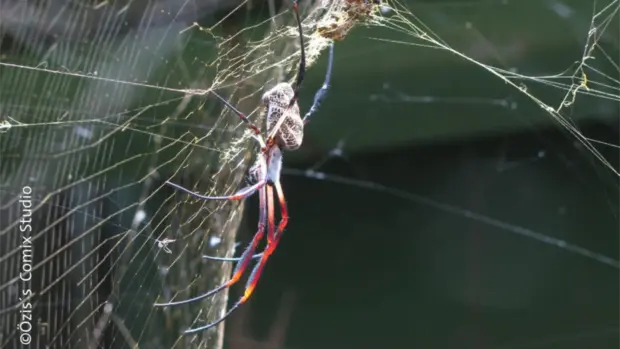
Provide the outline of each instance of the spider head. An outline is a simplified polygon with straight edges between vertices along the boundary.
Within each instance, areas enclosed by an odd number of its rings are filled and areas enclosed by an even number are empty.
[[[296,101],[291,105],[291,101],[294,98],[295,92],[292,86],[287,83],[280,83],[275,86],[263,94],[261,101],[266,107],[266,113],[267,133],[269,137],[273,136],[276,144],[283,150],[294,150],[300,147],[303,139],[303,128],[304,124],[300,115],[299,107]]]

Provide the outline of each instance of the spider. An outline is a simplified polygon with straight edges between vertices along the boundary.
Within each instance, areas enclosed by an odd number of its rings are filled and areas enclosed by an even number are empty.
[[[217,93],[211,91],[224,105],[237,114],[253,133],[253,138],[260,144],[260,151],[255,164],[250,168],[250,173],[256,175],[257,183],[241,189],[231,196],[207,196],[199,194],[166,180],[168,185],[201,199],[210,200],[240,200],[248,197],[258,191],[259,195],[259,216],[258,229],[248,246],[239,258],[222,258],[203,256],[207,259],[238,262],[230,280],[205,294],[185,300],[163,303],[154,303],[157,308],[191,303],[211,296],[237,283],[253,258],[258,260],[251,273],[242,296],[223,316],[208,324],[186,330],[183,334],[190,334],[206,330],[219,324],[250,298],[256,286],[267,261],[278,245],[289,218],[287,206],[280,180],[282,164],[282,151],[300,148],[303,138],[303,128],[312,114],[316,112],[328,92],[333,60],[333,42],[331,42],[327,70],[323,85],[315,94],[313,104],[302,119],[297,102],[306,67],[304,43],[303,34],[297,1],[293,1],[293,9],[300,37],[301,55],[295,85],[283,82],[264,93],[260,101],[266,108],[266,140],[262,135],[260,129],[243,114]],[[280,220],[276,229],[274,215],[274,189],[280,205]],[[258,245],[267,230],[267,245],[262,253],[254,254]]]

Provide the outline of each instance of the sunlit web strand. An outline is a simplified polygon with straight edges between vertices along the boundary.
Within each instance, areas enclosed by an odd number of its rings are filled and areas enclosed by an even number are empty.
[[[526,228],[504,222],[460,207],[438,202],[428,198],[369,181],[354,179],[312,170],[303,170],[284,168],[282,172],[287,175],[303,176],[308,178],[344,184],[381,192],[418,203],[446,212],[471,219],[485,224],[505,230],[509,232],[536,240],[545,244],[551,245],[575,254],[594,260],[598,262],[612,267],[616,269],[620,269],[620,262],[610,257],[591,251],[587,249],[560,239],[555,238]]]
[[[0,62],[0,66],[23,69],[61,75],[77,77],[106,82],[119,83],[132,86],[150,88],[173,92],[177,92],[194,95],[205,95],[211,90],[195,89],[177,89],[163,86],[159,86],[136,82],[127,81],[90,75],[86,74],[69,72],[23,65],[8,63],[4,62]]]

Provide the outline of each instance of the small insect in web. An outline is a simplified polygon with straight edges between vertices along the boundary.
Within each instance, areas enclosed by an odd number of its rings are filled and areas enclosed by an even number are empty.
[[[289,218],[286,200],[280,181],[282,165],[282,151],[298,149],[302,145],[304,125],[309,122],[309,118],[317,110],[328,91],[333,60],[333,42],[330,47],[327,70],[323,85],[315,94],[313,104],[302,119],[297,101],[306,69],[306,62],[303,33],[297,1],[293,1],[293,9],[299,33],[301,50],[299,67],[294,85],[284,82],[278,84],[263,94],[261,101],[266,108],[266,140],[260,129],[243,114],[217,93],[211,91],[217,98],[240,117],[254,133],[253,137],[261,147],[256,162],[249,172],[257,175],[256,183],[242,189],[230,196],[207,196],[195,193],[188,189],[168,181],[166,183],[197,198],[208,200],[240,200],[248,197],[258,191],[259,195],[259,217],[258,228],[249,245],[239,258],[221,258],[204,256],[205,259],[238,262],[230,280],[218,287],[202,295],[185,300],[153,304],[158,307],[166,307],[192,303],[214,295],[238,282],[252,260],[258,260],[250,275],[241,298],[220,318],[203,326],[188,329],[183,334],[190,334],[206,330],[219,324],[251,297],[268,259],[274,252],[288,223]],[[275,226],[274,189],[280,205],[280,222]],[[254,254],[259,243],[267,231],[267,245],[262,253]]]
[[[157,244],[158,248],[162,249],[165,253],[171,254],[172,252],[172,250],[167,246],[170,244],[176,241],[175,239],[165,238],[161,240],[157,240]]]

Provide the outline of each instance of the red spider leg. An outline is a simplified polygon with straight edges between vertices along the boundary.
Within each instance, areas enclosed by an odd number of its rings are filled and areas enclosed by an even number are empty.
[[[272,200],[267,199],[267,202],[263,197],[267,192],[271,192],[271,186],[267,185],[260,189],[259,193],[261,196],[259,205],[260,207],[259,224],[264,224],[267,216],[266,211],[268,208],[273,206]],[[230,262],[238,262],[244,258],[244,254],[240,257],[229,257],[231,258],[223,257],[217,257],[206,255],[201,256],[203,259],[219,261]],[[251,259],[257,259],[263,257],[263,252],[251,256]],[[270,224],[270,236],[273,235],[273,224]],[[271,209],[269,214],[273,215],[273,209]],[[267,205],[263,205],[264,202]]]
[[[274,184],[279,200],[281,211],[281,219],[278,225],[278,228],[270,241],[268,235],[268,244],[260,261],[254,268],[249,278],[242,298],[230,309],[229,314],[237,306],[242,304],[250,298],[258,282],[268,259],[275,250],[279,242],[283,232],[288,223],[288,210],[284,194],[279,179]],[[273,232],[273,215],[268,216],[270,226],[268,231]],[[269,197],[272,193],[271,185],[267,187],[268,199],[268,203],[270,202]],[[267,209],[273,210],[273,206]]]
[[[268,214],[269,219],[271,223],[269,225],[268,241],[273,241],[274,238],[281,234],[287,225],[289,216],[286,202],[280,182],[278,181],[275,185],[281,209],[281,218],[278,224],[278,229],[274,231],[275,226],[274,221],[273,200],[268,198],[274,194],[271,185],[266,186],[268,200],[267,203],[267,208],[272,207]],[[229,258],[204,255],[202,258],[205,259],[230,262],[241,261],[242,257],[235,257]],[[252,255],[252,259],[257,259],[263,256],[264,252]]]
[[[232,285],[238,281],[245,270],[248,264],[251,260],[257,245],[264,235],[266,215],[267,209],[266,204],[267,202],[266,197],[265,184],[259,187],[259,225],[258,230],[251,243],[241,256],[240,262],[235,269],[233,276],[228,282],[202,295],[182,301],[163,303],[155,303],[154,306],[164,307],[165,306],[172,306],[194,302],[208,297]],[[260,155],[259,158],[260,179],[258,184],[267,182],[267,166],[264,155]],[[214,198],[215,197],[205,197],[194,193],[182,187],[172,183],[166,182],[172,185],[186,191],[190,194],[209,199]],[[245,195],[245,196],[249,196],[251,192]]]
[[[275,229],[274,220],[273,199],[272,197],[273,193],[273,188],[269,185],[266,186],[268,200],[266,205],[269,209],[268,214],[269,223],[268,242],[272,242],[277,237],[281,234],[287,225],[289,216],[286,202],[283,193],[279,180],[275,185],[281,209],[281,218],[276,231]],[[212,257],[204,254],[203,258],[206,259],[221,261],[240,261],[242,257],[234,258]],[[252,259],[261,258],[264,254],[264,252],[252,255]]]
[[[289,218],[287,205],[283,190],[279,180],[274,183],[276,191],[280,205],[280,212],[281,218],[279,223],[275,235],[276,242],[276,246],[284,230],[288,224],[288,220]],[[275,246],[272,248],[275,249]],[[267,251],[264,252],[267,253]]]
[[[231,315],[232,313],[248,300],[253,292],[266,261],[271,252],[267,252],[271,244],[268,236],[268,242],[266,250],[263,254],[258,264],[253,269],[245,288],[244,295],[220,318],[213,322],[200,327],[190,329],[185,331],[184,334],[191,334],[203,331],[218,325]],[[273,195],[273,189],[269,183],[260,192],[265,194],[264,202],[267,207],[262,212],[268,213],[266,218],[264,215],[259,223],[263,228],[267,224],[268,235],[273,235]]]
[[[264,186],[259,192],[259,203],[260,213],[258,229],[249,246],[245,250],[240,258],[240,261],[237,265],[230,280],[210,291],[202,295],[192,298],[180,301],[164,303],[155,303],[154,306],[162,307],[167,306],[173,306],[190,303],[209,297],[233,285],[238,282],[252,258],[254,252],[258,244],[264,235],[267,209],[266,204],[266,191]]]
[[[281,219],[275,232],[270,241],[268,235],[268,244],[264,252],[263,257],[253,270],[248,281],[244,295],[238,303],[242,304],[249,299],[255,288],[262,273],[265,264],[270,256],[275,250],[279,242],[283,232],[288,223],[288,210],[284,194],[279,179],[274,184],[279,200],[281,211]],[[273,215],[268,216],[270,228],[269,229],[270,233],[273,232]],[[268,186],[267,191],[268,195],[273,194],[272,190],[270,191],[271,186]],[[269,209],[273,210],[273,206]],[[270,202],[268,198],[268,203]]]
[[[232,314],[235,310],[245,303],[251,296],[256,287],[269,256],[275,251],[283,232],[288,222],[288,212],[285,197],[279,180],[274,183],[281,208],[281,219],[273,239],[269,241],[264,253],[258,264],[253,269],[248,281],[243,295],[229,310],[226,314],[219,319],[209,324],[196,328],[185,331],[185,335],[206,330],[219,324]],[[267,194],[268,216],[268,230],[272,232],[273,220],[273,204],[270,208],[268,203],[273,203],[273,200],[269,200],[269,196],[273,194],[271,184],[266,187]]]
[[[274,211],[273,188],[271,184],[266,185],[267,199],[267,203],[268,213],[267,217],[268,221],[268,231],[267,240],[269,246],[274,239],[274,233],[275,229],[274,222],[274,215],[275,217]]]

